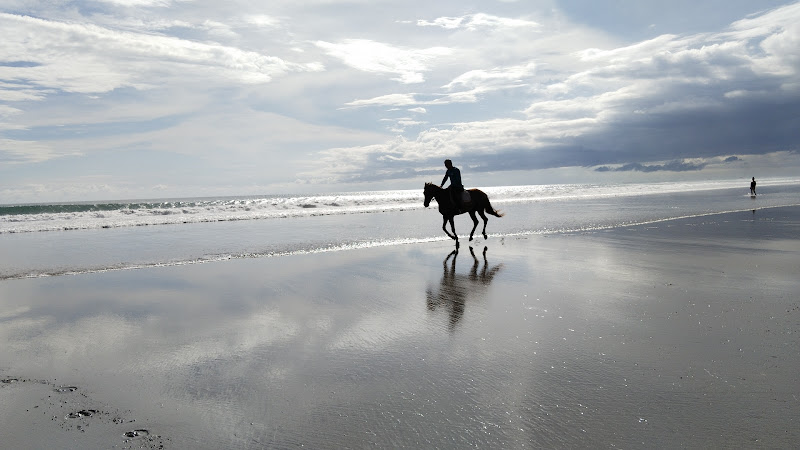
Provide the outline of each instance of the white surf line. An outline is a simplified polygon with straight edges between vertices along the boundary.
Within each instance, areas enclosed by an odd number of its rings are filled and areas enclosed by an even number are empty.
[[[314,217],[337,216],[394,212],[400,212],[412,210],[425,210],[424,205],[415,203],[404,203],[395,205],[389,204],[378,207],[368,206],[348,207],[329,209],[322,208],[290,210],[270,211],[248,215],[222,215],[210,217],[206,216],[197,217],[191,216],[165,216],[168,218],[160,218],[156,216],[146,216],[144,221],[137,221],[133,219],[128,221],[109,223],[87,223],[60,225],[50,225],[46,223],[38,227],[24,228],[3,228],[0,222],[0,235],[9,234],[44,233],[66,231],[75,231],[117,229],[141,227],[156,227],[182,225],[205,224],[246,221],[275,220]],[[24,226],[27,223],[21,222]]]

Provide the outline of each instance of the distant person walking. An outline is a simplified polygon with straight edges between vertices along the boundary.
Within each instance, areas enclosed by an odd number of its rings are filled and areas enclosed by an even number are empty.
[[[462,183],[460,171],[458,168],[454,167],[450,159],[446,159],[443,163],[447,169],[446,173],[440,185],[442,187],[449,177],[450,181],[451,195],[456,207],[460,212],[462,205],[462,195],[464,188]]]
[[[750,191],[752,196],[758,195],[756,193],[756,183],[757,185],[755,178],[753,177],[751,182],[750,185]]]

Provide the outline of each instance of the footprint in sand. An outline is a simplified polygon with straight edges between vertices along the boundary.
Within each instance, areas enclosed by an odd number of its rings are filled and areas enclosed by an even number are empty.
[[[90,417],[98,413],[98,410],[88,409],[87,410],[83,410],[75,412],[70,413],[65,417],[69,419],[70,419],[86,417]]]
[[[74,386],[64,386],[53,389],[55,392],[64,393],[73,392],[77,390],[78,390],[78,388]]]
[[[52,381],[30,379],[5,375],[0,378],[0,389],[28,389],[33,397],[32,401],[36,401],[36,392],[40,392],[39,403],[23,413],[41,415],[51,418],[48,422],[56,424],[65,431],[77,431],[81,434],[72,436],[77,446],[88,447],[80,444],[82,436],[87,436],[85,442],[95,443],[105,435],[108,440],[107,447],[126,449],[140,448],[151,449],[163,449],[170,439],[143,428],[125,430],[126,424],[130,425],[136,420],[125,417],[126,412],[108,408],[108,405],[98,405],[83,389],[73,385],[56,384]],[[72,411],[65,415],[58,414],[70,406]],[[35,391],[35,385],[44,385],[44,391]],[[42,442],[32,438],[31,442]],[[0,448],[4,448],[1,443]]]
[[[146,437],[150,434],[148,430],[144,429],[138,429],[136,430],[128,431],[123,434],[124,437],[133,439]]]

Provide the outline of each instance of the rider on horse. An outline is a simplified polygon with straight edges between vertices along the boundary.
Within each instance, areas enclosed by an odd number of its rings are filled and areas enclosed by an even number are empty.
[[[462,194],[464,190],[463,184],[462,184],[460,171],[458,168],[454,167],[450,159],[448,159],[443,162],[447,170],[440,186],[441,188],[448,179],[450,179],[451,196],[455,204],[455,208],[460,212],[462,207]]]

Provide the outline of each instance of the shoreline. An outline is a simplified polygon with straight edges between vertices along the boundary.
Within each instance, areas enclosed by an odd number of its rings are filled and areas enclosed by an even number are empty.
[[[356,251],[374,248],[452,242],[449,238],[441,234],[415,238],[387,238],[374,240],[362,239],[336,245],[318,244],[291,250],[244,251],[240,253],[196,256],[189,259],[138,263],[134,262],[125,263],[121,262],[104,266],[94,267],[55,269],[32,269],[16,273],[0,274],[0,282],[12,280],[84,275],[112,272],[185,266],[212,263],[220,263],[231,260],[273,258],[340,252]],[[751,211],[764,211],[780,208],[800,208],[800,203],[796,205],[774,206],[765,206],[718,212],[693,213],[682,216],[637,221],[625,224],[586,226],[580,228],[555,230],[543,229],[513,232],[488,233],[490,241],[482,240],[478,232],[475,242],[488,243],[500,239],[522,238],[531,236],[570,235],[578,233],[609,231],[619,228],[626,228],[651,225],[679,220],[689,220],[728,214],[733,214]],[[470,228],[464,225],[464,219],[468,216],[463,216],[459,224],[460,244],[470,245],[464,230]],[[85,233],[97,232],[103,230],[76,230]],[[9,260],[7,264],[17,264],[17,261]],[[192,225],[202,226],[210,224],[197,223]],[[117,231],[126,232],[129,230],[124,228]]]

